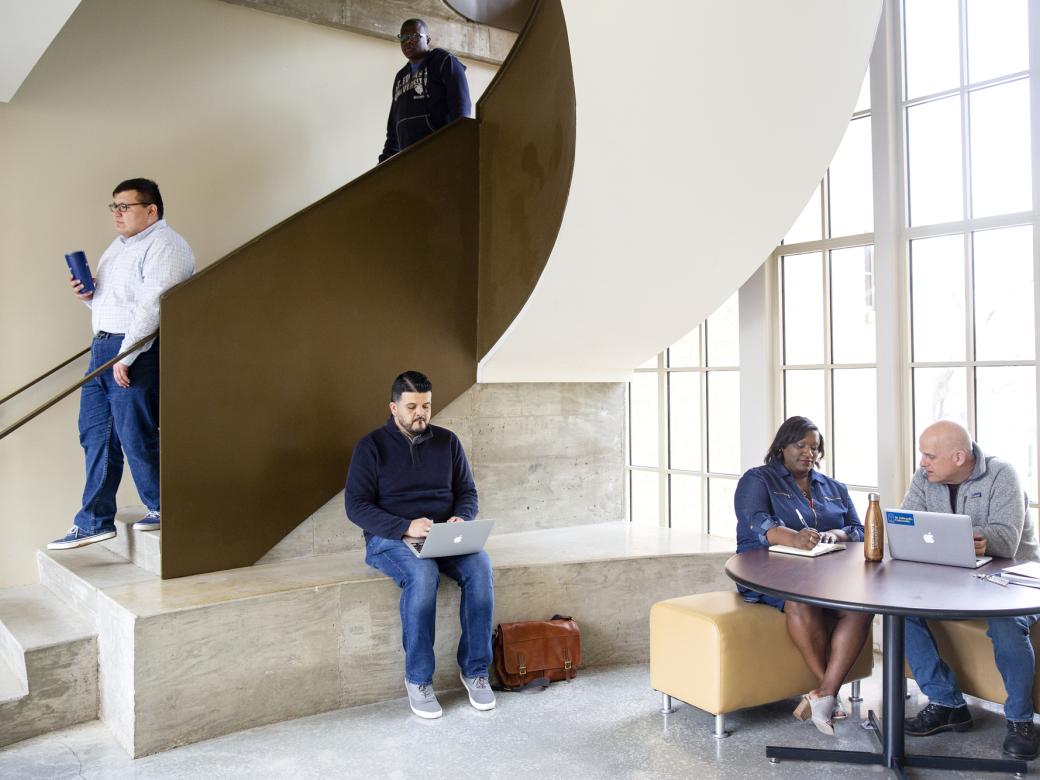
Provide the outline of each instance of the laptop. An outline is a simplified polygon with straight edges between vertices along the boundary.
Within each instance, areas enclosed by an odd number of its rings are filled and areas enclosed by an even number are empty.
[[[975,568],[992,561],[992,556],[976,557],[975,553],[971,520],[969,516],[964,515],[897,509],[886,509],[884,513],[887,543],[892,559]]]
[[[427,537],[415,540],[407,539],[403,540],[418,558],[432,558],[470,554],[482,550],[491,531],[495,521],[490,519],[453,523],[434,523]]]

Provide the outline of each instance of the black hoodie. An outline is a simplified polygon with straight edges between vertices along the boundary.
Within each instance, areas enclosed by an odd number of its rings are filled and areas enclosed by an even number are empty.
[[[381,162],[458,118],[472,115],[472,107],[464,65],[445,49],[435,48],[430,50],[413,74],[411,63],[405,65],[396,75],[393,86],[385,146],[379,158]]]

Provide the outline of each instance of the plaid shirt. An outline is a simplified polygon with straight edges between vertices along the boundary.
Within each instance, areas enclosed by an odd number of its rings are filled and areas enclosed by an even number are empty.
[[[160,297],[164,292],[192,275],[195,269],[194,253],[184,239],[167,225],[166,220],[160,220],[129,239],[119,235],[101,256],[96,274],[96,292],[88,303],[92,311],[92,327],[95,334],[100,331],[125,334],[119,352],[157,330],[160,319]],[[126,365],[132,364],[137,355],[151,347],[153,342],[148,342],[143,347],[119,361]]]

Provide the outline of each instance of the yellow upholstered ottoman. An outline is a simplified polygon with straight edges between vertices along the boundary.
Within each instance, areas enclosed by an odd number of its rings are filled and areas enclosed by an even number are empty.
[[[818,684],[787,634],[785,615],[771,606],[746,603],[736,591],[706,593],[665,600],[652,605],[650,616],[650,662],[652,687],[664,695],[663,713],[670,711],[673,697],[715,715],[715,737],[727,736],[724,717],[726,713],[804,694]],[[869,636],[846,681],[854,681],[852,697],[858,699],[860,679],[870,676],[873,666],[872,641]],[[769,665],[763,663],[763,648],[768,648]]]
[[[987,634],[987,622],[983,620],[955,621],[930,621],[928,623],[942,658],[954,673],[963,693],[1001,704],[1006,700],[1006,691],[995,662],[992,643]],[[1040,662],[1040,622],[1031,628],[1031,639],[1038,662]],[[1040,711],[1040,673],[1034,680],[1033,695],[1034,711]]]

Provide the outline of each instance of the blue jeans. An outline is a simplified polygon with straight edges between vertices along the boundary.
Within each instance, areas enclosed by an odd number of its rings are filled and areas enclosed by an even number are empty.
[[[458,666],[466,677],[486,676],[492,659],[492,626],[494,604],[493,577],[489,556],[483,551],[467,555],[425,559],[417,558],[403,541],[372,536],[366,546],[366,563],[389,576],[403,590],[400,601],[406,680],[415,685],[432,683],[435,665],[434,648],[437,590],[442,572],[457,582],[462,589],[460,613],[461,635],[457,653]]]
[[[137,357],[129,369],[130,387],[122,388],[116,384],[110,367],[81,388],[79,419],[80,442],[85,452],[86,479],[81,508],[75,517],[74,524],[88,535],[114,530],[117,490],[121,480],[125,455],[141,500],[150,511],[160,510],[159,453],[159,343],[157,338],[151,348]],[[120,335],[99,335],[92,341],[89,373],[117,355],[122,341]]]
[[[989,618],[987,634],[993,643],[995,660],[1007,693],[1004,709],[1006,719],[1010,721],[1033,721],[1032,693],[1035,667],[1035,659],[1029,633],[1032,625],[1040,619],[1040,615]],[[963,706],[965,701],[952,672],[940,657],[933,637],[923,619],[907,617],[905,621],[905,649],[907,661],[919,686],[931,702],[949,707]]]

